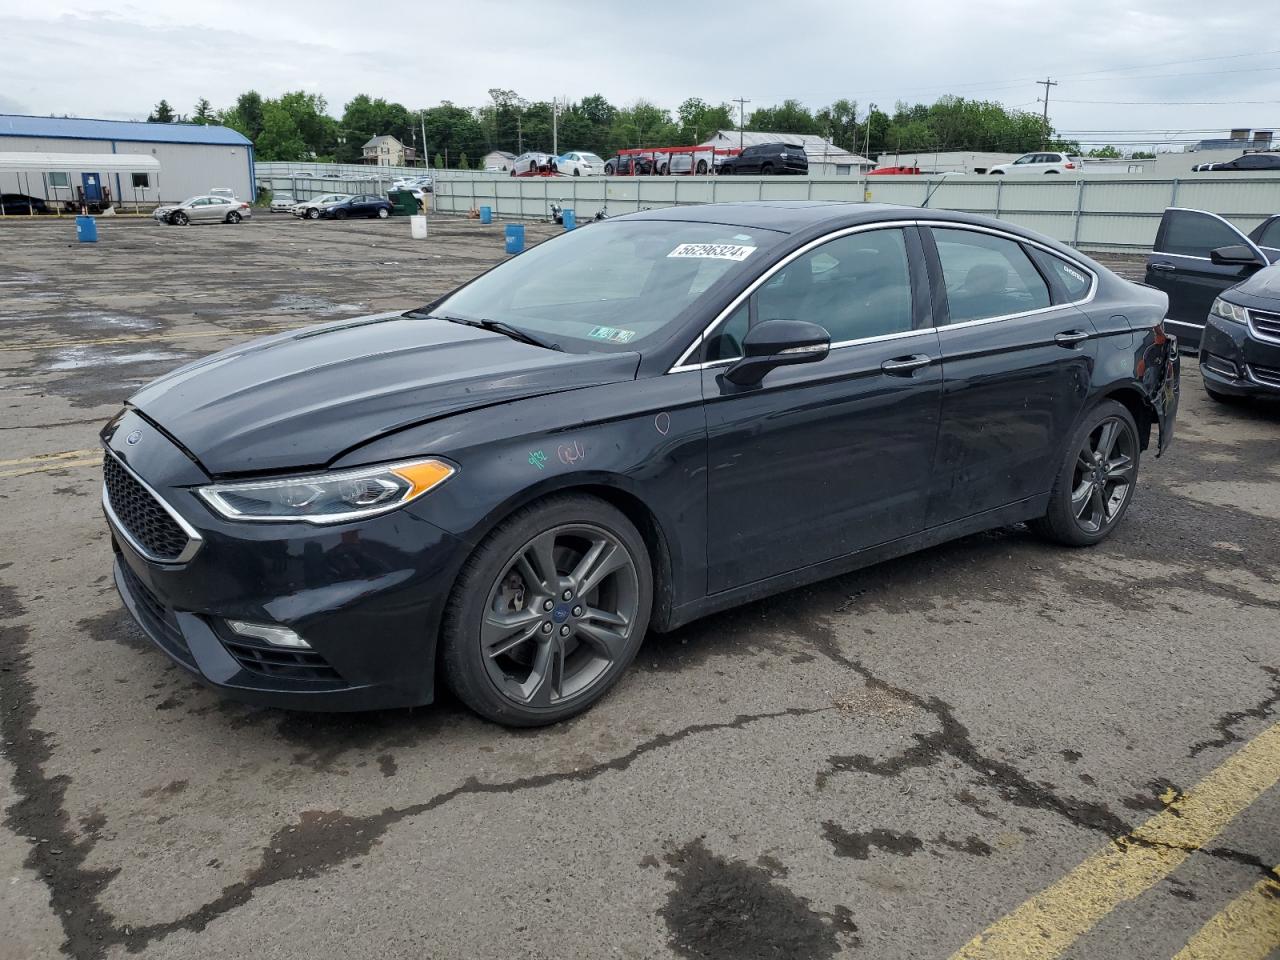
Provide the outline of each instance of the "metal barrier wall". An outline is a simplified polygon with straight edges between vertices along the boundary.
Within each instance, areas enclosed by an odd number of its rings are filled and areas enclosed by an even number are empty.
[[[259,188],[266,187],[277,197],[287,193],[300,202],[330,193],[357,194],[374,194],[384,197],[390,189],[391,179],[386,177],[369,180],[355,180],[328,178],[321,179],[304,176],[264,176],[259,172],[256,181]]]
[[[552,202],[574,210],[580,222],[604,209],[610,217],[649,208],[734,201],[800,200],[871,201],[986,214],[1008,220],[1085,249],[1120,252],[1150,250],[1163,209],[1172,205],[1218,212],[1246,232],[1280,209],[1280,175],[1192,173],[1177,180],[1113,174],[1076,178],[1045,176],[1029,178],[976,175],[933,178],[920,176],[836,177],[514,177],[465,171],[435,171],[433,209],[458,215],[481,206],[491,206],[495,216],[510,219],[548,219]]]

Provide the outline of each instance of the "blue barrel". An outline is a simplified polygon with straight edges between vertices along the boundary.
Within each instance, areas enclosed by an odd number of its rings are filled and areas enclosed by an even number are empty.
[[[96,243],[98,240],[98,234],[95,217],[82,215],[76,217],[76,229],[79,242],[84,243]]]
[[[562,220],[565,231],[574,230],[576,226],[576,221],[575,212],[569,208],[562,211]]]
[[[492,209],[488,206],[482,206],[479,208],[480,220],[481,224],[492,224]]]
[[[523,224],[507,224],[505,228],[505,249],[507,254],[517,254],[523,251],[525,238],[525,229]]]

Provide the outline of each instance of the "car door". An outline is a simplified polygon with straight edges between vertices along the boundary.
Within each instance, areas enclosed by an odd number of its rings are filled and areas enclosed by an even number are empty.
[[[1090,319],[1062,296],[1056,304],[1049,283],[1033,262],[1020,238],[989,229],[936,223],[923,234],[931,273],[943,370],[942,412],[926,520],[931,528],[997,510],[1048,493],[1065,444],[1087,396],[1096,348]]]
[[[745,147],[738,156],[734,164],[733,172],[747,174],[758,172],[759,167],[758,148],[754,147]]]
[[[1280,262],[1280,215],[1275,215],[1270,217],[1253,230],[1249,235],[1250,240],[1261,249],[1271,263]]]
[[[941,384],[937,337],[928,318],[929,300],[918,236],[913,226],[846,230],[806,245],[757,282],[707,338],[703,384],[708,431],[708,590],[713,593],[763,580],[911,534],[921,529],[936,434]],[[756,388],[735,387],[723,375],[751,325],[778,318],[808,320],[824,326],[831,334],[831,353],[820,362],[774,369]]]
[[[1252,242],[1238,229],[1220,216],[1203,211],[1171,207],[1165,211],[1158,230],[1153,252],[1147,259],[1146,282],[1166,292],[1169,297],[1168,325],[1184,347],[1197,348],[1213,300],[1224,290],[1249,276],[1256,268],[1243,265],[1214,264],[1210,257],[1212,250],[1224,246],[1241,244],[1252,247]],[[1265,259],[1258,250],[1259,262]]]

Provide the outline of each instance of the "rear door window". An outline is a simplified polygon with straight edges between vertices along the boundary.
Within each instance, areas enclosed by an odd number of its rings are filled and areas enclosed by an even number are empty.
[[[949,308],[951,324],[1014,315],[1051,306],[1049,286],[1018,243],[998,236],[972,231],[933,227],[932,233],[941,263]]]
[[[1223,246],[1248,243],[1243,234],[1220,218],[1198,210],[1166,210],[1157,239],[1155,252],[1160,253],[1209,259],[1212,250]]]

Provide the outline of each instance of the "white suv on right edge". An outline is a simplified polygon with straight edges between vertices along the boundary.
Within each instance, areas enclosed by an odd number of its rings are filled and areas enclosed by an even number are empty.
[[[1080,158],[1061,152],[1039,152],[1026,154],[1011,163],[994,165],[988,170],[988,174],[1046,174],[1079,173],[1083,167]]]

